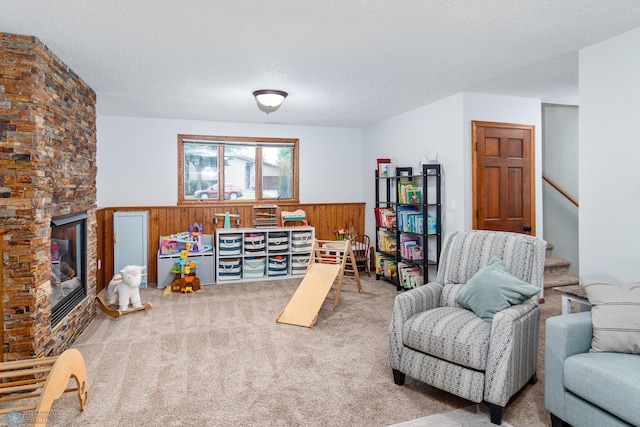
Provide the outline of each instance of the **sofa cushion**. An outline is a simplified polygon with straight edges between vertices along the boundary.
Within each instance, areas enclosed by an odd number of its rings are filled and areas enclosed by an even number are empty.
[[[568,357],[564,363],[563,383],[566,389],[585,400],[630,423],[637,423],[640,418],[640,373],[640,356],[628,354],[599,352],[601,353],[581,353]]]
[[[441,307],[419,313],[409,318],[403,326],[403,341],[406,346],[420,352],[460,365],[479,370],[484,370],[486,366],[488,347],[491,329],[489,325],[471,311],[462,308],[452,307]]]
[[[493,257],[489,263],[475,274],[457,293],[456,302],[465,308],[471,309],[475,313],[486,321],[490,323],[496,313],[513,305],[519,304],[540,292],[539,288],[513,276],[502,260]]]
[[[591,348],[591,352],[614,352],[640,354],[640,283],[632,283],[625,286],[619,286],[595,282],[584,285],[589,300],[592,305],[593,338]]]

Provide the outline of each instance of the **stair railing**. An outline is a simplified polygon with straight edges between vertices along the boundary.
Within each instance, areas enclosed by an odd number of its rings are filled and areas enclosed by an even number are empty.
[[[553,181],[543,174],[542,176],[543,180],[550,184],[550,185],[571,202],[577,207],[579,207],[579,202],[575,199],[564,190],[557,184]]]

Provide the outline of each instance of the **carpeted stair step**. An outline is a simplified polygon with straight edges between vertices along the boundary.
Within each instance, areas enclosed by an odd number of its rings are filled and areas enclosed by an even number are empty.
[[[547,242],[546,250],[545,255],[547,257],[552,257],[552,252],[554,248],[554,244],[552,243]]]
[[[577,276],[570,274],[554,276],[547,277],[546,275],[544,278],[544,288],[549,288],[565,286],[571,286],[579,284],[579,279]]]
[[[550,288],[560,286],[567,286],[579,284],[579,278],[568,271],[571,264],[570,260],[554,257],[552,256],[552,252],[554,245],[548,242],[546,253],[544,275],[544,288]]]
[[[569,286],[579,284],[579,278],[568,271],[571,264],[570,260],[554,257],[552,253],[554,248],[554,243],[547,243],[544,276],[544,287],[549,288],[563,286]]]
[[[546,257],[545,262],[545,270],[544,268],[545,277],[550,276],[557,276],[567,274],[569,274],[569,268],[571,264],[570,260],[560,258],[552,257]]]

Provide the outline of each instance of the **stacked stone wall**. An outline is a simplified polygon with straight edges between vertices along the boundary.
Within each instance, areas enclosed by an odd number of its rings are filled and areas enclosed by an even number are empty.
[[[3,360],[12,360],[35,356],[58,354],[69,346],[95,315],[96,265],[96,133],[95,94],[91,88],[35,37],[0,33],[0,167],[2,171],[0,185],[0,226],[6,233],[3,245],[2,307],[4,324],[3,337]],[[55,327],[51,328],[51,262],[50,258],[51,218],[82,211],[88,214],[87,271],[87,298]]]

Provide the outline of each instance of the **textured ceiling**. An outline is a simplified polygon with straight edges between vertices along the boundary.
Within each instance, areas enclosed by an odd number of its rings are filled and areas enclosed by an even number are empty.
[[[640,0],[379,0],[243,0],[0,0],[0,31],[36,36],[92,87],[98,95],[98,114],[307,125],[362,127],[462,91],[533,97],[549,103],[578,104],[578,50],[640,26]],[[290,95],[279,110],[268,115],[258,110],[251,92],[267,88],[286,90]]]

